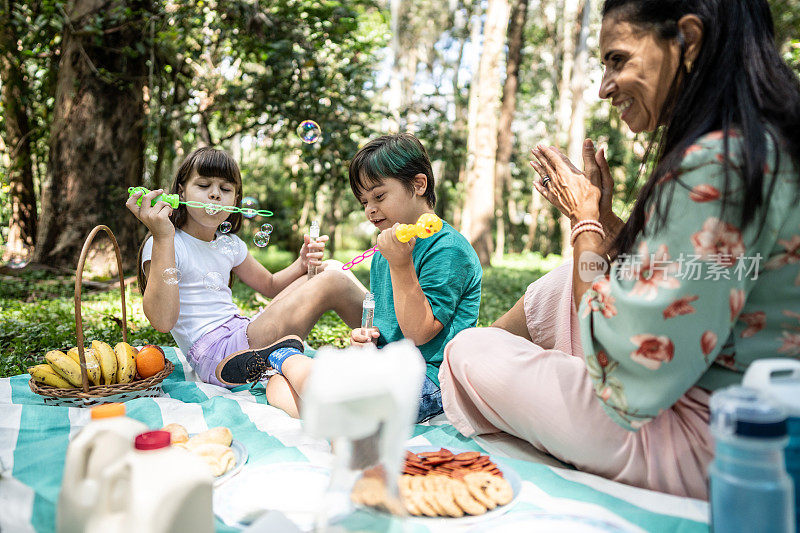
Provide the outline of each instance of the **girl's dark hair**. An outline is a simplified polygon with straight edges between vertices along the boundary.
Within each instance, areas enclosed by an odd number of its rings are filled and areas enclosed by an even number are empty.
[[[183,186],[192,176],[196,172],[199,176],[221,178],[233,184],[235,191],[235,206],[241,207],[242,195],[242,181],[240,171],[236,162],[227,152],[209,147],[201,147],[189,154],[179,167],[169,191],[174,194],[182,193]],[[146,278],[141,263],[144,244],[151,235],[149,231],[141,243],[137,256],[137,279],[141,294],[144,294],[146,286]],[[186,223],[188,216],[187,206],[182,204],[171,212],[170,219],[177,230]],[[237,233],[242,226],[242,215],[238,213],[231,213],[226,220],[231,223],[231,229],[229,233]]]
[[[767,153],[766,135],[771,135],[777,150],[783,142],[792,159],[800,164],[800,81],[781,57],[774,41],[774,28],[767,0],[606,0],[602,10],[603,18],[610,16],[654,32],[662,39],[677,39],[681,46],[680,64],[659,117],[660,127],[651,136],[645,162],[654,149],[654,169],[641,189],[629,219],[618,236],[614,247],[618,254],[630,253],[637,238],[644,230],[646,208],[654,204],[653,222],[657,231],[667,217],[670,201],[663,194],[671,194],[675,187],[658,187],[659,180],[672,172],[676,174],[686,149],[705,133],[723,130],[725,160],[721,218],[729,202],[725,200],[733,185],[729,171],[729,134],[735,129],[742,142],[740,177],[744,193],[737,196],[737,210],[741,209],[740,229],[752,224],[758,211],[762,228],[774,185],[774,177],[764,195],[764,171]],[[683,38],[676,25],[682,17],[692,13],[703,23],[703,41],[690,73],[685,68]],[[779,161],[774,161],[774,169],[779,168]]]
[[[354,195],[358,200],[365,189],[365,181],[375,184],[380,183],[386,179],[395,179],[401,181],[407,190],[413,192],[413,180],[417,174],[424,174],[427,178],[427,188],[423,195],[430,207],[435,207],[436,200],[435,189],[435,183],[430,159],[423,145],[414,135],[406,133],[386,135],[371,140],[356,153],[349,165],[349,182]]]

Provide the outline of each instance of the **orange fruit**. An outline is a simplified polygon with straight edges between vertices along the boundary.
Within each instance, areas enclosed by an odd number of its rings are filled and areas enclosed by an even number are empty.
[[[145,345],[138,353],[135,358],[137,373],[142,378],[148,378],[156,374],[165,368],[165,358],[163,350],[160,347],[152,345]]]

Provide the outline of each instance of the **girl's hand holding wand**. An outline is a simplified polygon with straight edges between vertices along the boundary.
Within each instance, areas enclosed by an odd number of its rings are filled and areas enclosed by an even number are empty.
[[[137,200],[142,196],[141,192],[137,192],[130,196],[126,202],[126,206],[134,215],[138,219],[148,228],[154,238],[169,237],[174,236],[175,230],[174,226],[169,218],[172,212],[172,207],[164,201],[158,201],[155,205],[151,206],[153,198],[164,192],[162,188],[148,192],[144,197],[141,205],[137,205]]]

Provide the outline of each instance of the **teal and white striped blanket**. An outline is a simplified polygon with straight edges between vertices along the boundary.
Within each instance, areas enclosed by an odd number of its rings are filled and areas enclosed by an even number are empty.
[[[55,508],[60,489],[64,458],[69,440],[89,421],[89,409],[47,406],[28,387],[28,374],[0,379],[0,532],[50,532],[55,530]],[[176,421],[193,433],[221,425],[227,426],[250,453],[246,467],[297,461],[326,466],[330,464],[330,446],[303,433],[301,423],[266,403],[263,387],[228,390],[201,382],[178,349],[164,348],[177,369],[163,383],[164,397],[135,399],[126,403],[128,415],[155,429]],[[523,480],[521,493],[515,506],[499,520],[512,520],[515,514],[533,510],[576,513],[614,523],[633,531],[708,532],[707,503],[634,488],[580,472],[507,457],[503,463],[516,471]],[[462,436],[448,423],[417,425],[409,445],[447,446],[480,451],[499,457],[508,456],[502,447],[493,448],[489,441],[468,439]],[[386,525],[373,515],[357,511],[345,523],[358,531],[384,530]],[[420,519],[408,531],[438,531],[442,526],[429,527]],[[217,519],[217,531],[236,531]]]

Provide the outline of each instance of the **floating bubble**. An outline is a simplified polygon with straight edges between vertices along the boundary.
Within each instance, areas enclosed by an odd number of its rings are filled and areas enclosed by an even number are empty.
[[[311,144],[319,140],[322,134],[320,126],[312,120],[306,120],[301,122],[297,128],[297,133],[303,143]]]
[[[258,201],[252,197],[246,197],[242,199],[242,215],[246,218],[250,219],[256,216],[256,211],[259,207]]]
[[[228,221],[223,221],[219,226],[219,231],[224,234],[229,232],[232,228],[232,224]]]
[[[163,271],[162,275],[163,281],[168,285],[177,285],[181,281],[182,275],[181,271],[176,268],[168,268]]]
[[[269,233],[264,232],[260,231],[256,232],[253,239],[256,246],[262,248],[268,245],[270,236]]]
[[[215,204],[206,204],[205,207],[205,212],[210,215],[214,215],[218,213],[222,208],[222,206],[219,206]]]
[[[203,279],[204,284],[207,290],[219,291],[223,289],[224,283],[223,277],[220,273],[215,271],[211,271],[206,274]]]
[[[223,234],[213,241],[212,240],[211,247],[217,250],[221,253],[225,255],[233,255],[237,248],[237,244],[235,240],[229,235]]]
[[[261,232],[263,232],[269,234],[273,231],[273,227],[271,224],[267,223],[266,223],[261,226]]]

